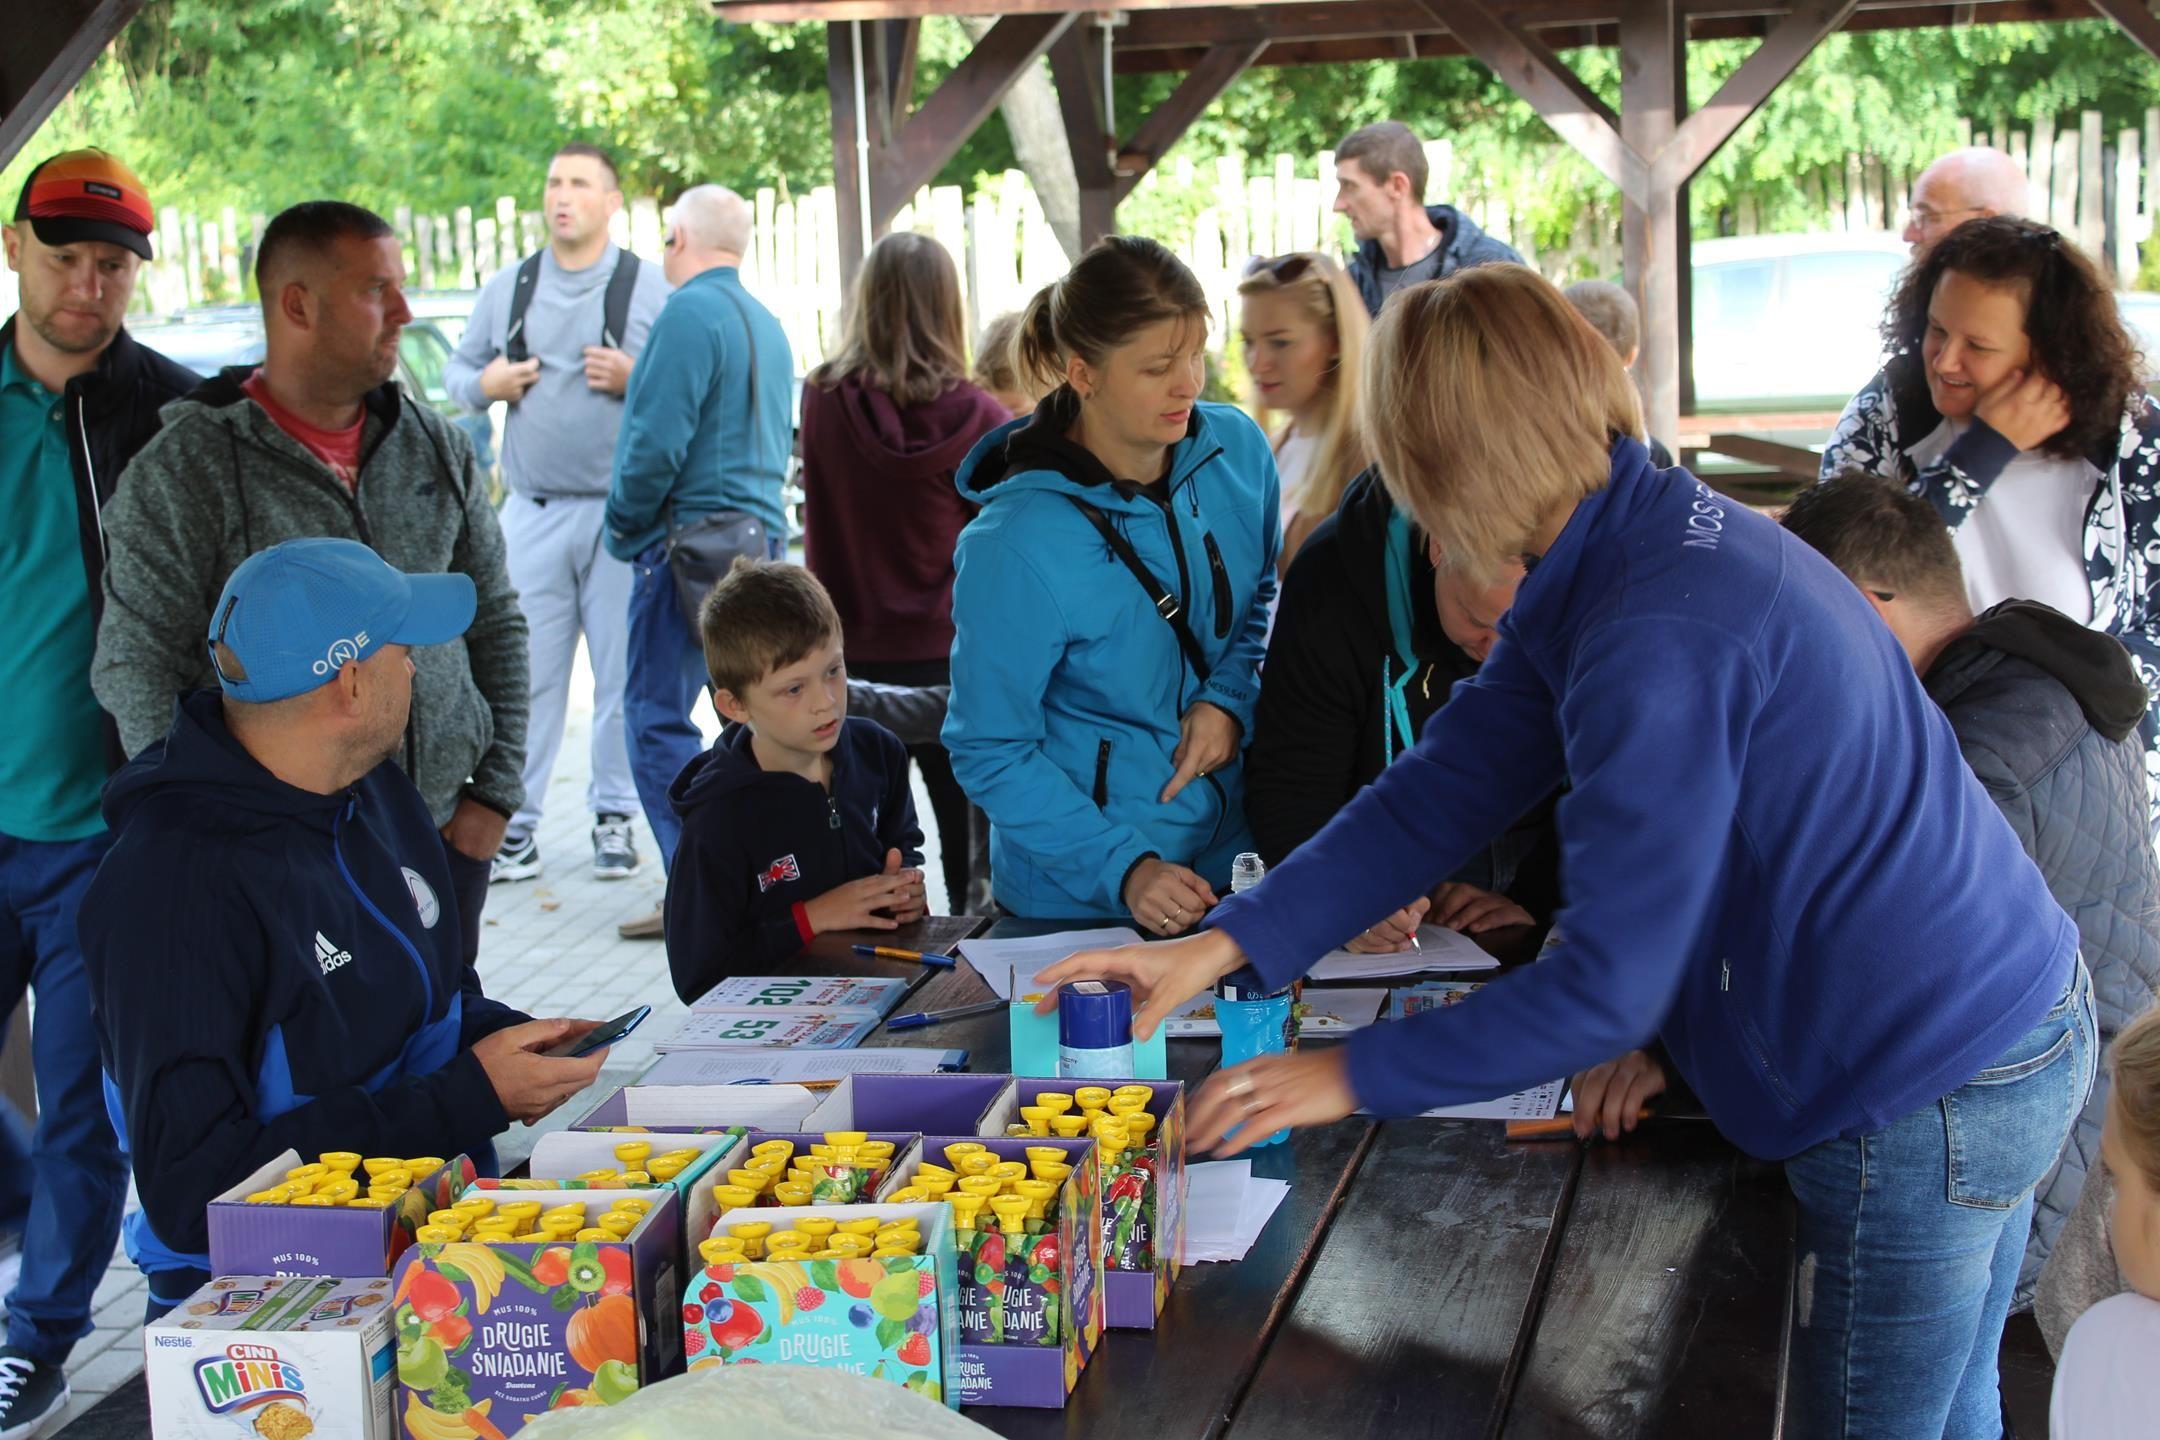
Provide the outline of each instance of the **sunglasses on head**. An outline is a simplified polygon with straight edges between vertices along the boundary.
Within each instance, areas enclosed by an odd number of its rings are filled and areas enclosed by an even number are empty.
[[[1247,278],[1263,273],[1268,273],[1281,283],[1293,283],[1313,267],[1314,256],[1301,252],[1272,258],[1255,257],[1248,265],[1244,273]]]

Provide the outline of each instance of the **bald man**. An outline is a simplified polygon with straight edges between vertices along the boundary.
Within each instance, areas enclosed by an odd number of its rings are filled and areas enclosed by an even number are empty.
[[[1956,227],[1971,219],[1998,215],[2023,216],[2029,191],[2026,177],[2009,155],[1992,147],[1969,147],[1948,153],[1929,166],[1912,186],[1910,217],[1902,235],[1916,261]]]
[[[264,228],[256,262],[268,347],[262,364],[231,367],[164,410],[164,427],[125,470],[105,515],[108,555],[92,685],[132,757],[170,729],[177,695],[217,683],[203,641],[220,587],[248,556],[286,540],[327,535],[361,541],[404,573],[465,573],[477,589],[477,616],[463,637],[415,654],[411,726],[394,759],[409,772],[441,834],[467,961],[476,958],[491,861],[520,803],[529,687],[528,628],[507,574],[503,536],[467,437],[439,413],[406,395],[394,380],[401,330],[411,315],[401,292],[405,273],[398,237],[379,215],[340,201],[310,201],[281,212]]]
[[[606,508],[606,548],[633,566],[624,715],[634,781],[664,865],[672,862],[680,829],[666,792],[682,767],[704,747],[688,713],[708,680],[696,627],[670,570],[667,537],[697,527],[726,534],[702,536],[708,557],[726,543],[777,558],[787,539],[781,491],[792,449],[792,355],[781,324],[741,285],[740,261],[750,242],[751,213],[743,198],[722,186],[706,185],[687,190],[676,203],[666,232],[664,270],[675,289],[656,320],[627,392]],[[658,913],[628,922],[621,929],[630,938],[660,938]]]

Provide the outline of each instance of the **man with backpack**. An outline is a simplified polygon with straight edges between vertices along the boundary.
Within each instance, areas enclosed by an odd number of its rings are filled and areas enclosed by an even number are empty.
[[[454,398],[472,410],[500,401],[508,407],[501,468],[509,493],[500,513],[511,577],[530,628],[532,708],[523,776],[525,801],[511,820],[490,874],[494,883],[532,878],[542,870],[535,836],[562,738],[575,653],[582,632],[593,677],[590,783],[594,875],[602,879],[624,879],[640,869],[632,824],[639,807],[624,736],[623,701],[631,570],[601,545],[611,460],[631,370],[669,290],[660,270],[610,242],[609,222],[624,203],[614,165],[598,146],[573,142],[557,151],[548,167],[545,194],[548,246],[496,274],[483,289],[444,378]]]

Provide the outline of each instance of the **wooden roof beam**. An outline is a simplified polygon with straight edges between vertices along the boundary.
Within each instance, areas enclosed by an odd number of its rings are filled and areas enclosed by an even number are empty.
[[[1433,15],[1567,141],[1632,199],[1647,195],[1648,163],[1622,139],[1617,116],[1540,40],[1510,28],[1479,0],[1422,0]]]
[[[1681,121],[1672,136],[1655,157],[1652,175],[1657,186],[1676,186],[1690,180],[1815,48],[1850,19],[1859,0],[1802,0],[1791,13],[1776,24],[1742,66],[1731,74],[1708,102]]]
[[[1130,143],[1121,149],[1116,167],[1115,201],[1123,201],[1147,170],[1152,169],[1207,107],[1252,64],[1266,46],[1258,41],[1211,46],[1175,90],[1145,118]]]
[[[872,176],[872,195],[879,228],[937,174],[990,115],[1026,68],[1034,64],[1080,17],[1070,10],[1054,14],[1009,14],[1001,18],[901,128]]]
[[[13,6],[7,24],[7,44],[0,47],[0,165],[5,165],[37,130],[111,42],[142,7],[143,0],[42,0],[38,3]]]
[[[2138,46],[2155,59],[2160,59],[2160,22],[2141,0],[2091,0],[2092,7],[2115,22]],[[4,157],[4,147],[0,147],[0,157]]]

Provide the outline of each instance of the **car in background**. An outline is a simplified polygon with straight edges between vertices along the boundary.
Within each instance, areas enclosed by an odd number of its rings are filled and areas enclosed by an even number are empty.
[[[2120,311],[2131,338],[2142,353],[2142,373],[2149,389],[2160,379],[2160,292],[2119,292],[2117,298]]]
[[[1888,232],[1848,232],[1835,234],[1725,237],[1692,244],[1692,294],[1696,411],[1837,411],[1881,366],[1880,327],[1896,284],[1910,259],[1908,246]]]
[[[188,308],[148,323],[128,325],[131,336],[206,377],[229,366],[259,364],[265,352],[265,334],[259,308],[249,303]],[[405,390],[465,430],[473,442],[483,471],[491,474],[495,463],[492,428],[486,412],[468,412],[449,393],[443,377],[455,343],[445,335],[440,321],[418,315],[400,334],[397,378]]]

